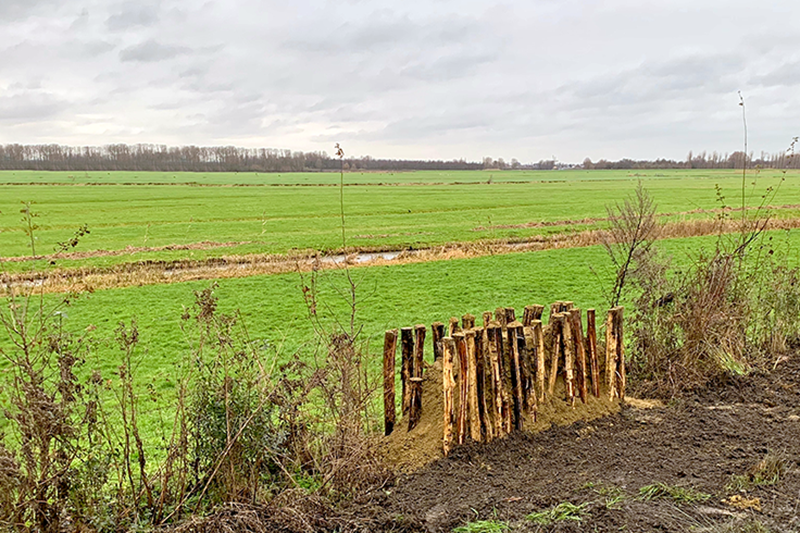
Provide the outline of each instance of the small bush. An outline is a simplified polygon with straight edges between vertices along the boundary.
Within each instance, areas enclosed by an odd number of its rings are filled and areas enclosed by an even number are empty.
[[[662,483],[653,484],[641,487],[639,491],[640,499],[644,501],[649,501],[655,499],[670,499],[678,503],[697,503],[706,501],[711,498],[710,494],[705,493],[689,488],[677,486],[673,486]]]
[[[586,509],[587,503],[576,505],[569,502],[563,502],[550,509],[532,513],[526,516],[526,519],[535,523],[543,525],[548,525],[560,521],[581,521],[587,513]]]

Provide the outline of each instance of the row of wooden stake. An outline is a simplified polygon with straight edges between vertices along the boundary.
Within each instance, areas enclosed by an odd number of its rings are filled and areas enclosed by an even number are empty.
[[[563,377],[566,401],[572,406],[578,396],[585,403],[590,390],[594,396],[601,397],[601,384],[594,309],[587,310],[587,332],[583,335],[581,310],[573,307],[572,302],[555,302],[550,309],[550,321],[546,337],[541,318],[544,307],[540,305],[526,306],[522,322],[516,321],[514,308],[497,308],[493,318],[491,312],[483,313],[483,327],[475,327],[475,317],[471,315],[450,319],[445,337],[445,324],[437,321],[431,325],[434,360],[442,359],[443,423],[443,448],[446,455],[455,443],[462,444],[468,437],[476,441],[489,441],[522,428],[525,419],[536,420],[539,403],[554,397],[558,375]],[[402,413],[410,432],[418,424],[422,413],[422,391],[426,326],[419,325],[400,329],[401,359]],[[606,323],[605,376],[606,393],[609,398],[624,397],[626,383],[623,344],[623,307],[615,307],[608,312]],[[398,330],[386,331],[384,349],[384,401],[385,435],[391,434],[395,425],[395,365]]]

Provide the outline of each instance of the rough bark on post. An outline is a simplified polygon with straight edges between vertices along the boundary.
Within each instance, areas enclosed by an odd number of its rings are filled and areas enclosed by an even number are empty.
[[[422,392],[423,372],[424,350],[426,331],[426,327],[422,324],[415,326],[415,339],[414,354],[411,367],[411,395],[409,407],[408,426],[408,432],[415,428],[420,419],[422,411]]]
[[[410,387],[411,369],[414,347],[413,332],[413,328],[409,327],[405,327],[401,329],[401,371],[402,393],[402,413],[405,418],[408,414],[410,403]]]
[[[499,307],[495,311],[495,321],[498,322],[501,327],[506,327],[507,324],[505,308]]]
[[[456,333],[462,331],[459,325],[459,321],[457,317],[451,317],[449,320],[448,330],[448,334],[452,337]]]
[[[498,343],[497,338],[500,336],[501,328],[495,324],[491,324],[487,329],[487,345],[491,366],[493,390],[493,413],[494,429],[493,433],[495,437],[501,437],[506,434],[504,430],[503,418],[503,386],[502,369],[500,365],[500,354],[498,350]]]
[[[573,308],[569,313],[574,341],[575,354],[576,360],[576,375],[577,389],[582,402],[586,403],[588,395],[588,386],[586,356],[584,338],[582,328],[581,310],[577,308]]]
[[[450,337],[443,338],[442,362],[443,390],[443,452],[446,457],[453,445],[453,434],[455,417],[454,400],[454,393],[455,383],[453,369],[453,365],[456,349],[454,340]]]
[[[618,382],[618,395],[621,399],[625,399],[626,379],[626,364],[624,351],[623,316],[624,308],[620,306],[615,309],[615,333],[617,342],[616,347]]]
[[[393,431],[396,420],[395,391],[396,353],[398,331],[396,328],[385,332],[385,336],[383,358],[383,377],[384,399],[384,427],[386,436],[390,435]]]
[[[467,380],[469,433],[472,440],[477,441],[481,441],[481,433],[478,396],[477,389],[477,367],[476,344],[476,332],[472,329],[465,331],[465,336],[467,352]]]
[[[507,327],[501,327],[498,331],[498,351],[500,355],[500,365],[503,382],[503,423],[505,432],[510,433],[513,428],[513,397],[514,391],[511,379],[512,355]]]
[[[482,313],[483,327],[485,328],[489,326],[492,320],[492,314],[490,311],[486,311]]]
[[[548,392],[551,397],[555,394],[555,389],[558,372],[558,363],[561,355],[562,335],[562,327],[564,320],[563,314],[556,313],[550,316],[552,336],[553,339],[551,357],[551,363],[548,384]]]
[[[442,340],[445,336],[444,331],[444,324],[438,321],[433,323],[431,327],[432,335],[432,343],[433,347],[434,361],[436,361],[440,359],[442,355]]]
[[[475,328],[475,321],[476,317],[471,314],[466,314],[462,316],[462,330],[464,331]]]
[[[524,308],[523,320],[522,323],[524,327],[531,327],[534,320],[540,320],[543,312],[544,306],[540,305],[529,305]]]
[[[478,404],[481,432],[486,441],[491,441],[493,437],[493,429],[490,417],[490,410],[487,404],[487,375],[490,376],[491,372],[487,372],[487,360],[486,337],[485,328],[477,328],[475,332],[476,375],[477,385]]]
[[[460,369],[458,377],[459,397],[458,411],[456,429],[458,443],[463,444],[466,438],[468,422],[468,394],[469,396],[467,375],[468,371],[467,350],[465,336],[463,332],[454,334],[454,336]]]
[[[560,312],[565,313],[571,310],[574,306],[574,302],[570,301],[562,301],[561,304],[561,308]]]
[[[548,324],[553,324],[555,315],[561,312],[561,301],[557,301],[550,304],[550,312],[548,320]]]
[[[574,405],[575,391],[575,378],[574,374],[575,364],[575,353],[571,321],[568,314],[565,314],[562,326],[562,340],[564,355],[564,370],[565,398],[570,405]]]
[[[508,324],[507,332],[509,352],[511,391],[512,389],[512,427],[517,430],[521,430],[523,425],[523,411],[524,407],[523,388],[523,379],[520,354],[517,338],[517,330],[522,328],[521,322],[513,321]]]
[[[524,392],[525,400],[525,407],[528,414],[531,419],[536,423],[538,407],[536,384],[537,366],[537,351],[536,340],[532,326],[523,327],[523,339],[522,343],[525,347],[525,353],[526,379]]]
[[[532,324],[533,335],[536,348],[536,383],[539,396],[538,398],[539,402],[543,402],[546,396],[545,386],[546,372],[546,356],[543,329],[541,320],[534,320]]]
[[[506,325],[516,321],[515,309],[512,307],[506,307],[505,310],[506,321]]]
[[[591,375],[592,391],[595,397],[600,397],[600,382],[599,365],[597,351],[596,316],[595,309],[587,309],[587,336],[586,343],[588,354]]]
[[[616,398],[617,394],[616,385],[617,381],[616,377],[617,363],[616,353],[617,347],[617,343],[614,326],[615,322],[614,317],[615,314],[613,309],[608,311],[606,322],[605,368],[607,392],[610,399]]]

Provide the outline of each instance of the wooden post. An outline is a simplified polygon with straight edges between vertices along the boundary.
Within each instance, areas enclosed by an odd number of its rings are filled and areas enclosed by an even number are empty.
[[[485,328],[477,328],[475,332],[476,377],[477,383],[477,387],[478,405],[481,431],[486,441],[491,441],[493,437],[493,428],[490,419],[490,411],[487,402],[487,373],[490,377],[491,372],[487,372],[487,361],[486,338]]]
[[[477,389],[477,368],[476,345],[476,332],[472,329],[465,331],[465,335],[467,354],[467,380],[468,402],[469,434],[473,441],[481,441],[481,430]]]
[[[508,331],[507,327],[502,327],[498,332],[498,352],[500,355],[500,364],[503,381],[503,423],[505,433],[510,433],[513,428],[513,400],[514,390],[511,377],[513,356],[512,355]]]
[[[385,436],[390,435],[393,431],[396,420],[395,391],[396,353],[398,331],[396,328],[385,332],[385,337],[383,357],[383,375],[384,397],[384,420]]]
[[[409,327],[401,328],[401,371],[402,393],[402,413],[404,417],[408,415],[410,403],[410,390],[411,368],[414,349],[413,328]]]
[[[539,402],[543,402],[546,396],[545,386],[546,366],[546,356],[543,329],[541,320],[534,320],[532,324],[534,341],[536,348],[536,380],[539,397],[538,398]]]
[[[483,326],[484,328],[488,327],[491,322],[492,318],[492,314],[490,311],[486,311],[482,313]]]
[[[442,356],[442,340],[444,337],[444,324],[438,321],[433,323],[431,327],[432,335],[432,343],[433,347],[434,361],[439,360]]]
[[[522,323],[524,327],[531,327],[534,320],[541,320],[542,313],[545,306],[539,305],[529,305],[524,308],[523,320]]]
[[[459,362],[460,370],[458,377],[459,397],[458,411],[456,429],[458,444],[463,444],[466,438],[468,422],[468,396],[469,396],[467,375],[468,371],[467,350],[465,336],[463,332],[453,334]]]
[[[513,307],[506,307],[505,310],[506,321],[506,325],[516,321],[515,310]]]
[[[586,357],[584,339],[582,329],[581,309],[574,308],[569,311],[574,342],[574,347],[576,359],[576,375],[577,389],[582,402],[586,403],[588,394]]]
[[[521,430],[523,426],[523,411],[525,403],[523,396],[523,377],[520,353],[517,337],[522,331],[522,324],[516,321],[512,321],[508,325],[507,329],[508,343],[510,349],[509,354],[511,386],[513,397],[512,426],[517,430]]]
[[[623,316],[624,309],[622,306],[615,308],[615,333],[617,342],[616,347],[616,351],[618,364],[617,368],[618,378],[618,395],[621,399],[625,399],[626,379],[626,364],[624,351]]]
[[[495,309],[495,321],[499,323],[501,327],[505,327],[507,324],[506,313],[505,308],[499,307]]]
[[[606,337],[605,360],[605,368],[607,392],[610,399],[616,398],[617,394],[616,386],[617,382],[616,376],[617,364],[617,359],[616,355],[617,347],[617,342],[615,332],[614,309],[608,311],[606,322]]]
[[[548,323],[553,325],[554,321],[554,315],[559,314],[561,309],[561,303],[563,302],[557,301],[550,304],[550,313],[548,319]]]
[[[466,331],[475,327],[475,316],[471,314],[466,314],[462,316],[462,330]]]
[[[564,355],[564,371],[565,393],[565,399],[570,405],[574,405],[575,391],[575,378],[574,374],[575,364],[575,357],[574,342],[571,323],[569,314],[565,314],[562,326],[562,340]]]
[[[537,366],[537,349],[536,340],[532,326],[523,327],[523,338],[522,343],[525,347],[525,351],[524,364],[526,368],[525,373],[526,376],[525,387],[523,391],[525,398],[525,407],[528,414],[531,419],[536,423],[538,407],[536,384]]]
[[[453,369],[453,363],[456,351],[454,339],[450,337],[443,338],[442,362],[443,390],[443,452],[446,457],[452,447],[455,416],[454,403],[454,391],[455,383]]]
[[[595,309],[587,309],[587,337],[586,342],[589,359],[590,369],[591,374],[592,392],[595,397],[600,397],[600,381],[598,357],[597,353],[596,316]]]
[[[426,327],[421,324],[415,326],[415,339],[414,354],[411,369],[411,395],[409,407],[408,426],[408,431],[414,430],[420,419],[422,411],[422,390],[423,374],[424,346],[426,334]]]
[[[500,354],[498,350],[498,338],[502,329],[495,324],[491,324],[487,329],[487,345],[491,366],[491,370],[493,389],[493,411],[494,429],[493,433],[495,437],[501,437],[506,434],[504,430],[503,419],[503,386],[502,369],[500,365]]]
[[[448,332],[451,337],[456,333],[461,331],[461,329],[459,325],[459,321],[457,317],[451,317],[449,320]]]
[[[551,397],[554,395],[555,391],[556,382],[558,374],[558,364],[561,352],[562,338],[562,326],[564,319],[561,313],[556,313],[550,316],[552,336],[552,343],[551,363],[548,384],[548,392]]]

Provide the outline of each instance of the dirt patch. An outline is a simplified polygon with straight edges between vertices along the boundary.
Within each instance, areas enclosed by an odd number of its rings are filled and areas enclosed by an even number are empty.
[[[425,366],[423,381],[422,417],[414,430],[408,431],[407,420],[401,418],[392,434],[384,440],[384,451],[386,460],[397,471],[407,473],[416,471],[434,461],[442,458],[443,412],[442,375],[441,360]],[[585,404],[578,399],[571,406],[564,398],[563,380],[559,378],[554,396],[539,405],[536,421],[530,418],[525,420],[524,431],[533,433],[542,431],[554,426],[565,426],[581,420],[590,421],[617,412],[619,408],[619,400],[610,401],[603,393],[600,398],[589,395]]]
[[[537,433],[516,433],[488,444],[474,443],[455,448],[447,458],[439,458],[416,472],[401,475],[379,502],[386,519],[385,530],[425,531],[447,531],[473,520],[503,520],[519,531],[660,531],[664,532],[707,531],[747,531],[800,532],[800,420],[800,356],[795,354],[781,362],[774,372],[758,373],[726,381],[668,407],[649,401],[645,410],[628,403],[619,412],[591,421],[581,421],[565,426],[556,425]],[[770,452],[777,452],[787,459],[787,470],[777,483],[738,490],[727,489],[733,476],[744,475]],[[564,520],[543,526],[525,518],[532,513],[550,509],[566,501],[580,507],[580,520]],[[640,488],[659,483],[692,492],[699,499],[685,502],[671,497],[641,498]]]

